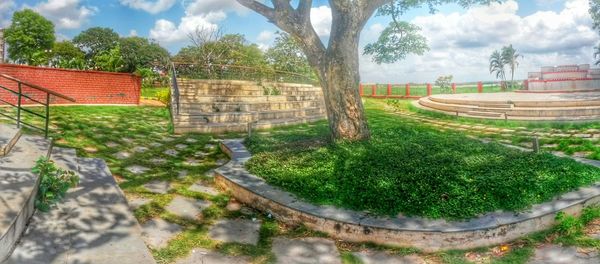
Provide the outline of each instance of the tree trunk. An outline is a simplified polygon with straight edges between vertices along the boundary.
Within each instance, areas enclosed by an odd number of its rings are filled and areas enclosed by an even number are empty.
[[[333,25],[326,57],[325,61],[320,62],[318,66],[318,74],[323,91],[329,124],[334,140],[342,139],[354,141],[359,140],[365,140],[370,138],[370,132],[368,127],[363,105],[358,89],[360,80],[359,69],[359,56],[358,51],[360,32],[364,24],[358,18],[348,14],[337,14],[334,10],[333,15]]]

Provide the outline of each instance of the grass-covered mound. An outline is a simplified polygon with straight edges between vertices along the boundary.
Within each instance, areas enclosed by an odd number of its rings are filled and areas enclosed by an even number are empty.
[[[542,154],[526,153],[493,143],[486,144],[458,133],[442,132],[406,120],[381,109],[381,102],[367,101],[366,108],[373,139],[365,142],[331,144],[328,138],[328,128],[326,122],[273,130],[269,133],[254,134],[247,142],[254,156],[248,164],[249,170],[274,185],[279,186],[313,203],[326,204],[357,210],[364,210],[379,214],[395,215],[399,213],[407,215],[435,218],[464,219],[500,209],[514,211],[525,209],[534,204],[550,200],[557,195],[600,180],[600,169],[580,164],[570,159],[556,157],[547,153]]]

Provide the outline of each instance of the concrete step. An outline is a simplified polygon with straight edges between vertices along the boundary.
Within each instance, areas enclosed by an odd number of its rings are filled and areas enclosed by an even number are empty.
[[[10,151],[14,145],[15,145],[22,133],[20,129],[15,126],[9,125],[0,125],[0,157],[6,156]]]
[[[117,185],[104,161],[98,159],[76,158],[74,150],[64,149],[59,149],[53,153],[53,158],[59,166],[71,169],[79,168],[80,182],[79,186],[70,190],[64,200],[55,208],[48,213],[36,212],[25,234],[10,257],[4,264],[31,263],[48,263],[52,264],[65,263],[156,263],[141,237],[141,228],[129,209],[123,193]]]
[[[178,125],[175,126],[175,133],[179,134],[184,133],[212,133],[219,134],[231,132],[247,132],[248,128],[248,123],[235,123],[231,122],[229,123],[208,123],[200,124]],[[289,118],[266,120],[262,120],[257,122],[252,125],[252,129],[267,129],[275,127],[285,126],[313,122],[326,119],[326,115],[322,114],[320,115],[309,116],[294,118]]]
[[[251,112],[262,111],[285,110],[301,109],[305,108],[324,107],[323,101],[315,100],[311,100],[309,101],[283,102],[265,102],[251,103],[243,102],[239,103],[221,102],[214,102],[192,103],[185,102],[180,104],[180,111],[187,112]]]
[[[316,115],[325,113],[324,108],[316,108],[310,108],[287,110],[270,111],[248,112],[220,112],[216,113],[196,112],[182,112],[178,115],[173,117],[173,121],[175,125],[188,124],[219,123],[246,123],[260,120],[279,119],[292,118]]]
[[[22,135],[15,144],[10,153],[3,157],[0,157],[0,215],[2,218],[0,220],[0,263],[8,257],[23,233],[29,220],[34,212],[34,204],[38,185],[39,177],[33,173],[31,171],[37,159],[43,156],[48,157],[52,148],[51,142],[41,137],[26,135]]]
[[[504,113],[491,112],[483,111],[469,111],[465,113],[467,114],[466,115],[472,116],[483,117],[487,117],[502,118],[504,115]]]
[[[271,102],[287,102],[304,101],[319,100],[323,100],[323,96],[287,96],[283,95],[271,96],[238,96],[232,95],[221,96],[199,95],[180,95],[180,103],[202,103],[223,102],[221,103],[230,102],[244,102],[248,103]]]
[[[577,98],[576,100],[535,100],[531,99],[527,100],[510,101],[502,100],[477,100],[471,99],[443,98],[434,96],[428,98],[431,100],[440,103],[461,105],[480,106],[494,107],[493,105],[499,106],[508,105],[512,105],[515,107],[575,107],[596,106],[600,106],[600,101],[596,98],[590,98],[586,100],[585,95],[581,98]]]

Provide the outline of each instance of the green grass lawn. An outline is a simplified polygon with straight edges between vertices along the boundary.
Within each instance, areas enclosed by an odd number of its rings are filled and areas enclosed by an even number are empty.
[[[160,87],[158,88],[142,88],[141,91],[141,96],[145,98],[154,99],[158,98],[157,97],[156,94],[159,92],[167,91],[170,89],[167,87]]]
[[[550,200],[557,195],[600,180],[600,169],[580,164],[570,159],[559,158],[547,153],[537,154],[520,152],[495,143],[485,144],[467,137],[463,133],[440,132],[430,127],[405,120],[401,117],[382,110],[384,103],[376,100],[366,100],[366,108],[373,139],[365,142],[329,144],[327,124],[323,122],[316,124],[277,129],[268,134],[255,133],[247,142],[254,156],[248,164],[249,171],[264,178],[270,183],[284,188],[309,201],[320,204],[329,204],[351,209],[369,211],[377,214],[392,215],[401,214],[433,218],[464,219],[497,210],[517,211],[525,209],[534,204]]]

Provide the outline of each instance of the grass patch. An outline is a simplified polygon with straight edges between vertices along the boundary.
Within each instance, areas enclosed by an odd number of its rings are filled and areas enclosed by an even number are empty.
[[[393,216],[401,213],[406,215],[432,218],[465,219],[496,210],[516,211],[525,209],[534,204],[549,200],[557,195],[600,180],[600,170],[594,167],[583,165],[569,159],[558,158],[550,154],[523,153],[494,143],[486,144],[467,137],[460,133],[442,132],[420,124],[407,124],[405,119],[382,110],[382,104],[372,100],[366,100],[366,106],[372,137],[371,141],[331,144],[328,140],[328,129],[325,123],[276,129],[269,134],[256,133],[246,142],[255,156],[248,164],[249,171],[264,178],[270,183],[288,190],[311,202],[319,204],[329,204],[346,208]]]
[[[143,98],[152,99],[157,99],[157,93],[167,91],[169,90],[169,87],[160,87],[154,88],[154,87],[152,88],[142,88],[141,91],[141,95]]]

